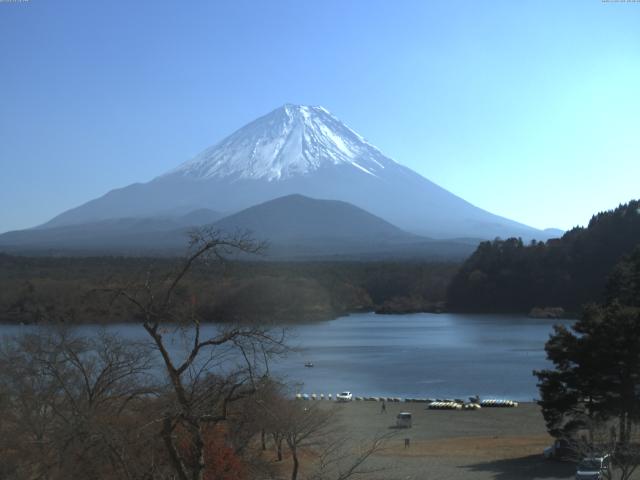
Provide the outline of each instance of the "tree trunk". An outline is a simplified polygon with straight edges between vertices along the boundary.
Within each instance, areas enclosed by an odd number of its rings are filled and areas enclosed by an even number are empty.
[[[195,421],[196,425],[193,425],[191,429],[193,435],[192,442],[195,455],[194,455],[197,460],[192,476],[193,480],[203,480],[206,466],[204,447],[204,438],[203,427]]]
[[[277,454],[277,461],[282,461],[283,457],[282,450],[282,445],[284,438],[278,433],[273,432],[272,435]]]
[[[297,455],[296,449],[292,449],[293,467],[292,473],[291,480],[297,480],[298,471],[299,467],[299,461]]]
[[[163,422],[163,428],[161,434],[162,437],[169,454],[170,459],[176,471],[179,480],[188,480],[187,470],[178,450],[173,443],[172,435],[173,431],[170,418],[166,417]]]

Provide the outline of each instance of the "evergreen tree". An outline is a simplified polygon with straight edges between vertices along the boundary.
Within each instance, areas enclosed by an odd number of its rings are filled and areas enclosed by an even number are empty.
[[[513,311],[526,312],[535,307],[562,307],[570,311],[577,311],[587,302],[610,300],[611,295],[603,296],[608,274],[621,258],[631,253],[640,243],[640,200],[634,200],[611,211],[603,212],[593,216],[587,228],[575,228],[569,231],[560,239],[538,242],[525,246],[520,239],[497,240],[481,243],[473,254],[462,266],[450,284],[447,294],[447,304],[450,309],[461,311]],[[628,285],[632,296],[640,290],[639,272],[623,266],[620,271],[612,275],[620,277],[621,284]],[[624,304],[630,304],[628,294],[624,299]]]
[[[570,328],[558,325],[545,347],[548,359],[553,362],[555,368],[533,372],[538,378],[541,397],[540,405],[549,431],[555,437],[576,438],[582,430],[587,432],[589,441],[594,447],[594,431],[603,426],[609,429],[611,438],[608,448],[612,451],[621,478],[628,479],[640,462],[639,442],[637,438],[640,427],[640,292],[637,281],[640,270],[640,249],[636,249],[632,255],[626,258],[615,267],[606,288],[608,302],[601,306],[592,305],[586,308],[581,319]]]

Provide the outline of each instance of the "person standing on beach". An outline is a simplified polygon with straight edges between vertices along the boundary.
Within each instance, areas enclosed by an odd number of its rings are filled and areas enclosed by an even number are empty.
[[[381,409],[381,413],[386,413],[386,405],[385,401],[382,401]]]

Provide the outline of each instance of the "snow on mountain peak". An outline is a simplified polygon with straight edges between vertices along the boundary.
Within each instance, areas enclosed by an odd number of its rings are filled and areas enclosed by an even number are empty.
[[[231,177],[231,179],[262,179],[270,181],[281,180],[300,175],[307,175],[321,168],[339,165],[350,165],[365,174],[375,176],[393,161],[385,156],[361,136],[341,122],[324,107],[286,104],[281,107],[243,127],[221,141],[165,175],[179,175],[199,179]]]

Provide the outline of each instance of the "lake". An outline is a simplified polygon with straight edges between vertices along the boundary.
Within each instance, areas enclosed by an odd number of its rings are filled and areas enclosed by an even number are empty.
[[[355,314],[330,321],[302,325],[291,329],[289,344],[297,349],[272,365],[272,371],[284,377],[291,383],[300,383],[299,392],[325,394],[348,390],[359,396],[434,397],[463,398],[477,394],[483,397],[499,397],[528,402],[538,396],[533,370],[548,367],[543,346],[555,323],[570,324],[568,320],[531,319],[525,316],[485,314],[436,314],[380,315],[367,313]],[[139,325],[110,325],[108,329],[128,338],[146,340],[145,333]],[[0,334],[14,334],[40,327],[0,325]],[[95,335],[101,327],[79,325],[77,332],[83,335]],[[171,346],[178,352],[182,342],[178,338]],[[304,367],[305,362],[313,362],[314,368]]]

